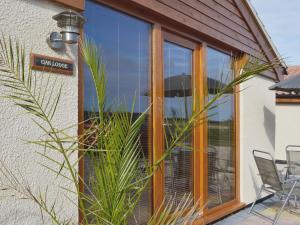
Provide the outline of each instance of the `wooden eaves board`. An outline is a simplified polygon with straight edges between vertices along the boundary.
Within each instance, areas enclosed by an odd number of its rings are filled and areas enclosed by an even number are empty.
[[[273,47],[266,36],[263,30],[263,29],[255,18],[254,13],[246,1],[248,0],[233,0],[237,6],[244,18],[252,32],[255,36],[263,52],[268,60],[268,61],[272,62],[275,60],[281,60],[276,57],[278,57]],[[284,68],[282,67],[284,66],[278,66],[274,68],[276,75],[277,80],[281,80],[283,79],[283,75],[286,73]]]
[[[58,3],[60,3],[69,7],[76,10],[83,11],[85,7],[85,1],[83,0],[51,0]]]

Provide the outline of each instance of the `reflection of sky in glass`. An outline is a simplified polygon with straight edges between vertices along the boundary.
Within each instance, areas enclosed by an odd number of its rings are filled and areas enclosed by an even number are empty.
[[[231,67],[231,58],[230,56],[219,51],[215,50],[211,48],[208,48],[207,55],[207,76],[212,79],[218,81],[222,84],[228,84],[233,78]],[[216,104],[221,104],[217,108],[211,109],[209,113],[210,118],[208,119],[211,121],[223,121],[232,120],[233,114],[233,98],[232,94],[226,94],[223,98],[217,101]],[[216,84],[216,87],[209,87],[211,90],[218,89],[219,84]],[[209,93],[209,99],[214,97],[213,93]]]
[[[187,76],[191,76],[192,72],[192,51],[188,49],[179,46],[165,41],[164,46],[164,76],[165,82],[164,86],[166,91],[172,89],[172,82],[166,82],[166,79],[172,77],[176,76],[183,75],[182,77]],[[175,117],[178,118],[188,118],[191,113],[192,107],[190,107],[192,103],[192,96],[187,96],[182,95],[178,96],[170,96],[166,97],[166,93],[164,100],[165,108],[164,116],[167,118]],[[186,111],[184,105],[185,105],[184,100],[188,106]]]
[[[122,104],[130,112],[134,97],[136,97],[134,112],[143,112],[148,106],[148,98],[146,95],[150,77],[150,39],[151,25],[119,12],[89,1],[86,1],[86,12],[87,22],[85,26],[85,30],[87,37],[92,38],[102,50],[103,61],[106,67],[106,77],[107,81],[106,94],[106,110],[113,111],[117,110],[117,105]],[[94,111],[96,108],[96,96],[91,76],[85,68],[85,111]]]
[[[164,46],[164,116],[166,139],[165,143],[170,143],[172,139],[172,134],[176,133],[177,126],[184,126],[191,115],[192,111],[192,103],[191,88],[192,78],[191,80],[192,72],[192,50],[187,49],[177,45],[165,41]],[[178,203],[183,197],[185,195],[192,193],[193,187],[192,164],[192,152],[190,148],[191,146],[192,135],[189,134],[184,140],[185,146],[181,146],[172,150],[172,154],[164,161],[165,168],[164,172],[164,192],[166,200],[169,201],[170,198],[174,197],[174,207],[176,207]]]
[[[234,139],[233,135],[234,103],[233,93],[228,93],[215,104],[216,108],[209,110],[208,117],[208,157],[208,197],[209,201],[208,208],[212,208],[216,206],[232,200],[235,198],[235,172],[234,168],[235,162],[235,158],[233,144]],[[209,48],[208,47],[207,56],[207,69],[209,97],[210,100],[218,90],[233,79],[233,74],[231,70],[231,57],[219,51]],[[225,182],[225,177],[227,181]]]

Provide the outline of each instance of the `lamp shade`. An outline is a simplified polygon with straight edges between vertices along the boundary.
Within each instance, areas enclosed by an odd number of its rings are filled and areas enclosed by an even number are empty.
[[[81,29],[86,21],[86,20],[81,14],[75,11],[71,10],[67,10],[60,13],[54,16],[53,15],[53,19],[57,21],[57,26],[61,28],[61,31],[62,39],[65,43],[72,44],[77,43],[80,32],[80,27]]]

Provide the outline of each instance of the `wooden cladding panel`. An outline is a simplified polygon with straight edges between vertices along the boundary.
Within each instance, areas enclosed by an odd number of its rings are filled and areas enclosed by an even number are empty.
[[[244,19],[229,10],[223,6],[214,1],[200,0],[194,0],[203,6],[205,5],[214,11],[224,16],[228,19],[243,27],[245,29],[249,31],[250,31],[248,26],[244,20]]]
[[[173,9],[199,23],[203,23],[209,27],[227,36],[232,38],[239,43],[247,45],[253,52],[257,52],[253,55],[261,59],[265,62],[268,62],[272,58],[266,57],[267,53],[262,54],[262,49],[258,43],[251,30],[243,19],[239,19],[244,22],[240,25],[234,22],[229,18],[218,12],[222,9],[224,13],[227,9],[227,15],[234,15],[239,18],[242,14],[240,12],[238,17],[237,14],[238,11],[233,12],[224,7],[224,5],[228,7],[228,4],[230,4],[238,9],[233,0],[230,3],[224,3],[221,5],[216,2],[212,1],[206,1],[206,3],[212,7],[214,6],[218,6],[218,10],[211,8],[204,4],[204,0],[171,0],[156,0],[159,2]],[[275,71],[264,74],[265,76],[273,78],[276,76],[274,72]],[[267,45],[266,40],[263,44]],[[248,52],[246,53],[252,54]]]
[[[226,0],[229,2],[233,4],[234,4],[233,0]]]
[[[84,0],[52,0],[52,1],[63,4],[64,5],[76,10],[83,11],[84,9],[85,4]]]
[[[238,41],[242,42],[255,49],[260,50],[258,45],[256,44],[255,39],[251,33],[243,28],[243,27],[236,24],[229,20],[225,17],[213,10],[207,7],[201,3],[194,0],[172,0],[172,3],[170,3],[170,0],[157,0],[163,3],[176,10],[192,18],[200,23],[203,23],[210,27],[231,37]]]
[[[236,6],[231,2],[227,0],[211,0],[214,1],[220,5],[227,9],[236,15],[242,18],[243,20],[243,16],[242,15]]]
[[[264,36],[263,32],[260,27],[260,26],[251,14],[251,9],[248,8],[242,0],[234,0],[235,3],[238,8],[245,19],[246,17],[246,21],[248,25],[254,34],[256,34],[256,38],[268,61],[270,62],[274,62],[274,60],[279,60],[277,59],[276,58],[276,54],[270,44]],[[279,80],[281,80],[284,73],[284,69],[281,67],[275,67],[274,70],[275,74]]]
[[[251,32],[249,32],[249,30],[248,26],[247,26],[244,21],[241,25],[238,21],[234,21],[222,14],[217,11],[217,10],[206,5],[201,2],[194,0],[179,0],[182,2],[197,10],[207,16],[209,20],[218,23],[226,28],[228,28],[232,31],[236,32],[241,35],[248,38],[253,41],[255,42],[255,39]]]
[[[230,24],[232,24],[229,19],[222,23],[227,23],[227,26],[221,23],[211,16],[212,17],[207,16],[208,12],[200,11],[204,9],[192,7],[190,4],[197,5],[202,3],[200,1],[190,0],[186,1],[180,0],[172,1],[174,0],[130,0],[131,3],[135,3],[135,5],[148,9],[150,11],[154,12],[158,15],[165,17],[173,21],[174,26],[176,26],[175,23],[183,25],[187,28],[191,29],[204,35],[204,39],[206,37],[211,38],[233,48],[244,52],[253,56],[261,57],[261,49],[258,43],[251,39],[256,39],[256,37],[248,38],[253,34],[247,30],[243,28],[245,25],[245,21],[238,30],[242,31],[244,29],[244,36],[236,31],[234,31]],[[228,16],[234,10],[230,10],[223,8],[223,10],[221,13],[215,11],[215,15],[225,16],[224,15],[226,11]],[[232,6],[228,8],[235,7],[232,3],[228,2],[227,4],[217,4],[219,10],[222,9],[222,6],[228,4]],[[236,9],[234,14],[238,17],[240,16],[239,9],[235,8]],[[210,7],[214,6],[210,4]]]
[[[172,5],[173,1],[169,0],[169,5],[164,4],[156,0],[130,0],[138,5],[139,5],[147,8],[159,14],[169,18],[176,22],[181,24],[188,28],[192,29],[206,36],[207,36],[234,48],[247,53],[251,55],[256,56],[261,55],[260,50],[259,51],[256,43],[251,47],[241,41],[236,40],[230,36],[234,36],[234,32],[228,35],[225,34],[209,26],[203,21],[198,21],[188,15],[182,13],[182,10],[177,10],[170,6]]]
[[[245,31],[239,30],[239,33],[231,28],[231,24],[226,26],[213,18],[207,15],[211,14],[211,12],[205,12],[204,8],[198,6],[199,3],[196,3],[192,1],[180,0],[156,0],[169,8],[174,10],[183,17],[187,17],[195,23],[202,24],[220,34],[232,39],[234,41],[241,43],[254,50],[259,52],[260,48],[252,36],[248,31],[244,30]],[[188,2],[189,4],[185,3]]]

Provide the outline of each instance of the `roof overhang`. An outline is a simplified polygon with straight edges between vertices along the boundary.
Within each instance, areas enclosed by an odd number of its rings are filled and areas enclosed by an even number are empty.
[[[273,42],[265,27],[263,23],[260,19],[257,12],[249,0],[242,0],[248,9],[254,20],[257,26],[261,32],[260,33],[265,41],[265,43],[262,43],[258,37],[257,40],[259,43],[263,51],[266,53],[266,51],[270,51],[271,54],[269,55],[266,54],[268,60],[271,62],[275,60],[278,60],[281,68],[274,68],[274,70],[277,76],[277,80],[283,80],[283,76],[288,74],[287,73],[287,66]],[[235,1],[239,7],[238,1],[239,2],[241,1],[239,0],[235,0]],[[266,45],[266,42],[268,46],[264,46]],[[249,26],[250,28],[251,30],[251,26]]]

